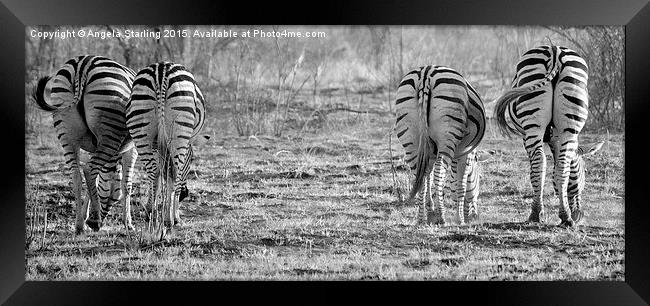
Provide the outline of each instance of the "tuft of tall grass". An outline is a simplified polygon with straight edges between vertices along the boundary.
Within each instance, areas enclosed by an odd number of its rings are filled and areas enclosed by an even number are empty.
[[[26,198],[26,207],[28,210],[25,222],[26,222],[26,238],[25,249],[29,250],[32,245],[36,245],[38,250],[42,250],[46,248],[46,243],[48,223],[48,211],[44,204],[39,200],[41,196],[39,187],[37,184],[34,189],[29,189]]]

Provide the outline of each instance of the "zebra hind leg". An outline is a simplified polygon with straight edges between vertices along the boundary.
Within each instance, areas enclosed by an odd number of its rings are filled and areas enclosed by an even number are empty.
[[[135,164],[137,157],[137,152],[134,148],[124,153],[122,160],[123,167],[122,190],[123,218],[123,222],[126,231],[134,231],[135,229],[132,222],[131,209],[131,200],[132,186],[133,172]]]
[[[428,175],[425,175],[422,189],[416,196],[415,202],[418,208],[417,217],[417,225],[425,225],[426,223],[428,213],[431,211],[431,203],[430,198],[428,195],[429,190],[428,179],[429,181]]]
[[[530,161],[530,178],[533,191],[533,201],[530,214],[528,218],[528,222],[532,222],[539,223],[544,212],[543,200],[544,186],[544,182],[546,171],[546,158],[542,144],[542,138],[533,137],[526,140],[525,143],[528,153]]]
[[[174,211],[174,226],[175,226],[179,227],[183,225],[183,222],[180,216],[180,212],[179,208],[180,204],[180,198],[179,200],[180,195],[179,195],[181,191],[179,189],[177,192],[176,190],[172,199],[173,203],[172,207]]]
[[[580,206],[580,195],[577,195],[569,199],[570,206],[571,212],[571,216],[575,224],[579,223],[582,219],[584,215],[583,211]]]
[[[166,173],[165,178],[163,193],[164,198],[162,202],[163,212],[164,216],[163,219],[165,228],[169,231],[173,228],[175,214],[174,207],[174,199],[176,198],[176,194],[174,186],[174,181],[172,176]]]
[[[462,158],[452,160],[450,180],[453,187],[449,190],[449,194],[454,196],[457,207],[457,216],[460,226],[468,222],[468,215],[470,202],[466,201],[467,181],[469,174],[467,164],[467,156]]]
[[[73,191],[75,196],[76,206],[76,213],[75,234],[79,235],[83,233],[85,228],[85,222],[88,217],[88,211],[90,198],[84,199],[82,197],[82,185],[83,183],[80,171],[82,171],[87,174],[86,178],[88,180],[89,174],[85,168],[83,170],[78,167],[76,163],[70,167],[73,184]]]
[[[175,186],[174,190],[175,190],[172,200],[173,216],[174,225],[179,227],[183,225],[183,222],[180,215],[180,201],[185,198],[186,198],[189,192],[186,186],[182,186],[178,183],[181,180],[177,178],[176,183],[177,181],[178,186]]]
[[[555,162],[554,178],[556,182],[558,191],[558,196],[560,204],[559,211],[559,216],[561,220],[560,226],[564,226],[571,227],[575,225],[575,221],[572,217],[573,212],[570,206],[568,190],[570,177],[570,163],[575,157],[577,146],[577,137],[572,134],[561,134],[560,136],[559,143],[563,145],[561,152]],[[578,212],[576,216],[580,216]]]
[[[97,180],[98,174],[93,174],[93,170],[91,169],[88,171],[84,171],[86,179],[86,183],[88,191],[89,203],[88,212],[88,216],[84,223],[94,231],[98,231],[101,225],[101,210],[100,205],[98,200],[97,185]]]
[[[450,164],[449,160],[445,159],[443,156],[439,156],[434,164],[429,181],[429,187],[431,191],[429,195],[434,206],[432,211],[428,212],[427,217],[427,224],[445,225],[444,212],[443,194],[447,168]]]
[[[475,222],[479,220],[479,216],[476,205],[475,203],[470,203],[468,206],[467,214],[466,219],[465,217],[467,223],[471,223]]]
[[[103,215],[104,214],[108,213],[108,203],[106,198],[102,201],[100,201],[100,195],[98,188],[104,189],[102,192],[110,193],[112,179],[111,179],[116,171],[116,167],[115,163],[117,159],[113,157],[110,153],[102,152],[100,145],[92,156],[88,164],[90,165],[90,179],[87,178],[87,185],[91,199],[90,206],[89,216],[85,223],[94,231],[99,231],[102,225]],[[102,207],[103,203],[106,207]]]
[[[70,144],[67,137],[62,137],[62,147],[65,153],[64,155],[66,158],[65,164],[72,182],[72,186],[75,202],[75,213],[76,217],[75,224],[75,234],[79,235],[83,233],[85,229],[85,222],[88,217],[88,212],[90,196],[87,197],[87,199],[83,199],[82,194],[83,188],[82,171],[85,176],[88,183],[89,172],[88,174],[88,165],[84,163],[82,167],[79,152],[79,147]]]
[[[581,200],[580,190],[579,190],[577,185],[578,183],[573,181],[573,178],[570,178],[568,186],[568,198],[569,206],[571,213],[571,217],[575,223],[579,223],[584,216],[584,214],[580,204]],[[555,169],[552,176],[553,180],[552,184],[553,184],[555,195],[559,197],[560,194],[555,177]]]
[[[581,205],[581,194],[584,187],[584,172],[580,173],[580,165],[578,159],[574,159],[571,163],[570,168],[571,166],[570,177],[568,187],[568,196],[569,204],[571,211],[571,216],[575,223],[579,223],[582,219],[584,215]]]

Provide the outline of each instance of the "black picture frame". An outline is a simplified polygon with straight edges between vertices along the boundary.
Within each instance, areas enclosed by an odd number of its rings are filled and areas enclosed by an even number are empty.
[[[505,305],[646,305],[650,298],[650,265],[644,262],[650,258],[650,213],[643,193],[648,166],[644,147],[648,137],[644,121],[649,114],[650,70],[650,7],[647,0],[631,0],[619,1],[601,0],[451,1],[344,1],[338,2],[254,3],[239,1],[88,1],[78,0],[48,1],[2,0],[0,7],[0,82],[1,102],[0,121],[3,126],[2,191],[0,198],[0,301],[9,305],[56,304],[119,304],[160,301],[165,304],[190,303],[197,299],[209,303],[233,303],[273,300],[285,304],[312,304],[359,301],[397,301],[401,304],[450,300]],[[352,25],[381,24],[444,25],[625,25],[625,282],[293,282],[25,282],[24,226],[25,212],[24,166],[18,162],[25,154],[19,148],[25,144],[24,127],[25,25],[44,25],[138,24],[337,24]]]

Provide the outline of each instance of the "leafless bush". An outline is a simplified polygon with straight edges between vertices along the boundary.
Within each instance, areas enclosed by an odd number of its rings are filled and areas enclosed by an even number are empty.
[[[240,136],[245,136],[261,134],[270,129],[270,114],[273,109],[273,92],[267,88],[263,82],[264,75],[268,69],[260,69],[260,66],[255,62],[261,58],[251,50],[251,46],[247,42],[243,41],[238,46],[237,57],[233,65],[233,79],[231,83],[221,87],[220,90],[224,92],[233,110],[231,119],[236,130]]]
[[[304,78],[302,82],[296,80],[299,69],[303,62],[305,54],[305,49],[303,48],[299,55],[295,59],[291,60],[290,55],[286,50],[286,46],[282,47],[277,37],[274,40],[276,48],[278,60],[277,71],[277,91],[276,106],[274,112],[273,125],[272,132],[274,136],[281,136],[285,128],[286,120],[288,119],[289,109],[297,94],[308,81],[309,77]],[[273,29],[277,31],[277,28]]]

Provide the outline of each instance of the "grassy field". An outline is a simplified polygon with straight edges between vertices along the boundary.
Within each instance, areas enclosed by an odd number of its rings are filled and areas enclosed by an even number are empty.
[[[624,135],[599,135],[583,133],[580,140],[585,143],[606,140],[602,150],[587,160],[587,183],[583,197],[586,219],[575,229],[559,228],[558,205],[548,174],[545,192],[545,221],[541,224],[522,223],[528,216],[532,199],[528,173],[529,166],[521,140],[507,140],[489,129],[480,148],[497,150],[496,156],[483,164],[481,193],[479,200],[480,222],[458,227],[453,206],[448,202],[445,217],[450,225],[444,227],[416,226],[416,206],[398,200],[408,192],[409,175],[401,160],[403,151],[393,135],[389,151],[389,137],[394,117],[379,106],[382,95],[366,95],[361,107],[378,113],[330,112],[322,116],[307,107],[297,110],[288,123],[286,137],[250,137],[236,136],[227,109],[212,109],[206,131],[213,134],[212,142],[196,150],[197,158],[190,176],[190,197],[181,204],[185,224],[163,242],[147,242],[142,232],[145,226],[138,207],[134,207],[136,232],[127,233],[120,223],[121,207],[115,207],[101,231],[75,236],[73,201],[70,180],[63,170],[62,150],[51,128],[51,118],[42,121],[38,134],[26,134],[26,280],[541,280],[624,280]],[[137,180],[134,202],[139,201],[142,185]]]

